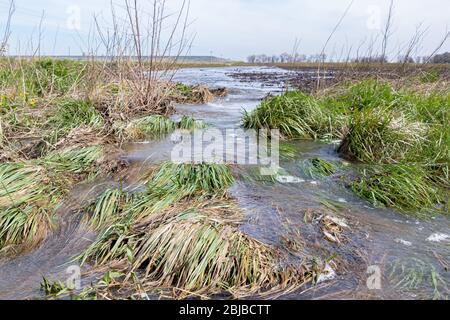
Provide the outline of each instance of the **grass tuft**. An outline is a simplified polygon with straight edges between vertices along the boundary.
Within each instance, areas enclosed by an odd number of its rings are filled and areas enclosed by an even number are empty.
[[[357,160],[368,163],[397,163],[410,158],[412,152],[418,152],[422,144],[426,142],[426,138],[428,127],[426,124],[410,121],[405,115],[382,108],[377,108],[373,109],[365,109],[361,111],[357,111],[352,114],[349,121],[349,132],[339,147],[338,152],[346,158]]]
[[[207,127],[207,125],[201,120],[197,120],[191,117],[185,116],[184,115],[178,124],[178,128],[184,130],[188,130],[203,129]]]
[[[157,115],[153,115],[135,120],[127,125],[124,131],[124,136],[128,139],[134,140],[137,139],[141,139],[151,137],[157,137],[173,132],[176,128],[176,124],[170,119],[164,116]]]
[[[423,167],[416,165],[385,165],[381,166],[375,166],[362,170],[360,178],[352,184],[352,188],[355,193],[371,202],[374,206],[389,207],[399,209],[399,210],[415,212],[419,215],[425,216],[431,212],[437,211],[444,202],[443,192],[430,181],[427,176],[427,172]]]
[[[281,134],[286,138],[291,139],[317,139],[327,137],[341,137],[340,129],[343,125],[342,121],[344,118],[327,109],[318,101],[313,97],[300,92],[288,92],[280,96],[267,98],[261,103],[259,107],[250,113],[245,112],[242,120],[244,128],[249,129],[279,129]]]

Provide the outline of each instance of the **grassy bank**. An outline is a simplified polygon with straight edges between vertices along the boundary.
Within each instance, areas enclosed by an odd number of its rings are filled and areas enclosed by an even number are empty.
[[[118,155],[122,143],[167,134],[176,128],[193,129],[205,125],[185,116],[180,123],[175,123],[167,117],[173,112],[173,103],[203,103],[211,100],[217,95],[225,95],[225,91],[213,92],[204,87],[191,87],[162,80],[151,81],[151,89],[144,87],[150,84],[130,76],[124,80],[119,72],[110,72],[110,68],[120,69],[120,65],[107,65],[96,62],[82,62],[63,60],[1,58],[0,66],[0,249],[6,249],[17,245],[30,248],[38,244],[55,226],[55,215],[67,192],[77,183],[101,174],[105,176],[118,170]]]
[[[353,181],[347,182],[356,193],[374,204],[391,207],[425,216],[438,212],[447,212],[448,207],[450,148],[450,92],[448,82],[414,77],[394,82],[374,79],[347,83],[311,95],[298,92],[288,92],[278,97],[267,98],[254,112],[244,114],[243,123],[245,128],[259,129],[263,128],[278,129],[286,139],[338,139],[343,140],[337,151],[342,157],[360,164],[361,170],[360,175]]]
[[[0,60],[0,148],[3,161],[7,160],[36,158],[56,149],[59,143],[68,137],[76,136],[78,131],[90,131],[92,136],[102,137],[111,141],[118,138],[114,129],[130,122],[137,118],[156,114],[166,116],[173,112],[173,103],[204,103],[210,101],[217,95],[226,95],[224,90],[211,91],[201,86],[191,87],[159,80],[147,83],[138,78],[125,80],[120,72],[110,72],[111,65],[103,65],[96,63],[59,60],[28,60],[4,58]]]

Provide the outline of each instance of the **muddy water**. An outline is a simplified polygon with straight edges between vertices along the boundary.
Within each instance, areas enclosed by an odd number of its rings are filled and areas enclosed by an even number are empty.
[[[304,160],[319,157],[332,161],[341,162],[334,150],[336,145],[306,141],[288,143],[289,147],[295,151],[293,156],[282,158],[280,165],[285,174],[297,178],[291,183],[272,181],[262,181],[252,174],[255,168],[250,166],[235,166],[234,171],[237,181],[230,191],[247,214],[241,230],[263,242],[288,252],[292,261],[309,261],[313,258],[329,264],[329,274],[317,285],[283,297],[287,299],[444,299],[449,296],[450,276],[448,270],[450,263],[450,232],[450,219],[443,217],[428,221],[419,221],[390,210],[374,208],[345,188],[338,178],[313,179],[303,171]],[[43,276],[63,279],[67,278],[66,269],[72,257],[84,249],[95,236],[85,231],[79,221],[81,217],[68,208],[64,210],[67,216],[59,232],[49,237],[37,250],[0,263],[0,299],[16,299],[32,297],[38,295],[39,283]],[[231,77],[232,73],[246,72],[278,75],[289,71],[267,68],[207,68],[181,70],[174,79],[189,84],[204,84],[211,87],[226,87],[231,91],[228,96],[204,105],[179,105],[174,119],[187,115],[206,122],[212,127],[223,129],[239,128],[243,109],[249,111],[256,108],[262,98],[269,94],[279,94],[284,88],[257,82],[240,82]],[[167,138],[129,145],[125,159],[138,166],[170,160],[173,143]],[[325,216],[339,217],[347,225],[339,243],[326,240],[319,221]],[[75,196],[82,191],[86,198],[93,197],[106,187],[108,181],[96,186],[89,186],[73,191]],[[353,170],[350,164],[346,170]]]

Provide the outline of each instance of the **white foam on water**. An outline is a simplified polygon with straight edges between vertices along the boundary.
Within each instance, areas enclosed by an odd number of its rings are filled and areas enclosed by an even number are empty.
[[[320,275],[317,281],[317,284],[335,279],[336,275],[336,272],[333,270],[329,264],[327,264],[324,269],[322,273]]]
[[[305,181],[306,180],[297,177],[291,176],[286,176],[278,175],[277,174],[276,179],[279,183],[287,183],[291,184],[296,183],[304,183]]]
[[[428,239],[427,237],[427,241],[432,242],[440,242],[444,241],[448,239],[450,239],[450,235],[445,234],[441,233],[434,233],[436,234],[432,234]]]
[[[401,239],[395,239],[395,242],[399,243],[406,246],[412,246],[412,243],[408,241]]]

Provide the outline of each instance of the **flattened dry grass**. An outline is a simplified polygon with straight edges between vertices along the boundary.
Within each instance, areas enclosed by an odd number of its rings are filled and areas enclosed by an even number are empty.
[[[293,267],[283,268],[277,264],[279,258],[274,250],[252,239],[238,231],[235,227],[221,224],[217,222],[203,221],[197,217],[190,217],[182,215],[170,221],[147,233],[137,247],[135,260],[132,265],[132,270],[143,269],[147,287],[178,288],[185,292],[194,292],[198,295],[220,293],[224,291],[237,296],[242,296],[259,293],[269,290],[283,289],[288,292],[304,280],[304,276]]]
[[[175,298],[186,298],[192,296],[208,296],[225,292],[235,297],[242,297],[256,294],[285,293],[297,288],[309,280],[306,266],[282,265],[283,257],[276,250],[253,239],[239,231],[241,216],[240,211],[232,200],[228,199],[226,189],[234,182],[228,167],[208,164],[192,165],[166,163],[154,171],[147,187],[147,191],[140,194],[127,195],[117,190],[107,190],[90,209],[88,225],[98,230],[103,230],[92,244],[80,257],[81,263],[91,262],[100,270],[105,267],[117,269],[124,275],[117,285],[119,289],[132,289],[137,278],[140,290],[153,291],[160,288]]]
[[[176,298],[186,298],[190,296],[208,296],[225,292],[235,297],[242,297],[256,294],[285,293],[297,288],[309,280],[306,276],[306,268],[281,265],[281,255],[271,248],[247,236],[238,230],[237,225],[226,222],[220,218],[227,208],[227,203],[200,206],[197,202],[192,208],[181,205],[160,213],[143,222],[127,226],[122,223],[118,223],[112,226],[103,233],[82,256],[82,261],[94,261],[99,265],[107,265],[121,271],[125,276],[118,286],[123,289],[128,286],[133,286],[130,279],[137,276],[141,287],[149,291],[157,289],[165,290]]]
[[[23,163],[6,163],[0,164],[0,249],[6,246],[25,244],[33,246],[43,239],[53,226],[52,219],[58,204],[71,186],[82,177],[92,172],[97,160],[103,155],[101,147],[93,147],[83,149],[51,154],[46,158]]]

